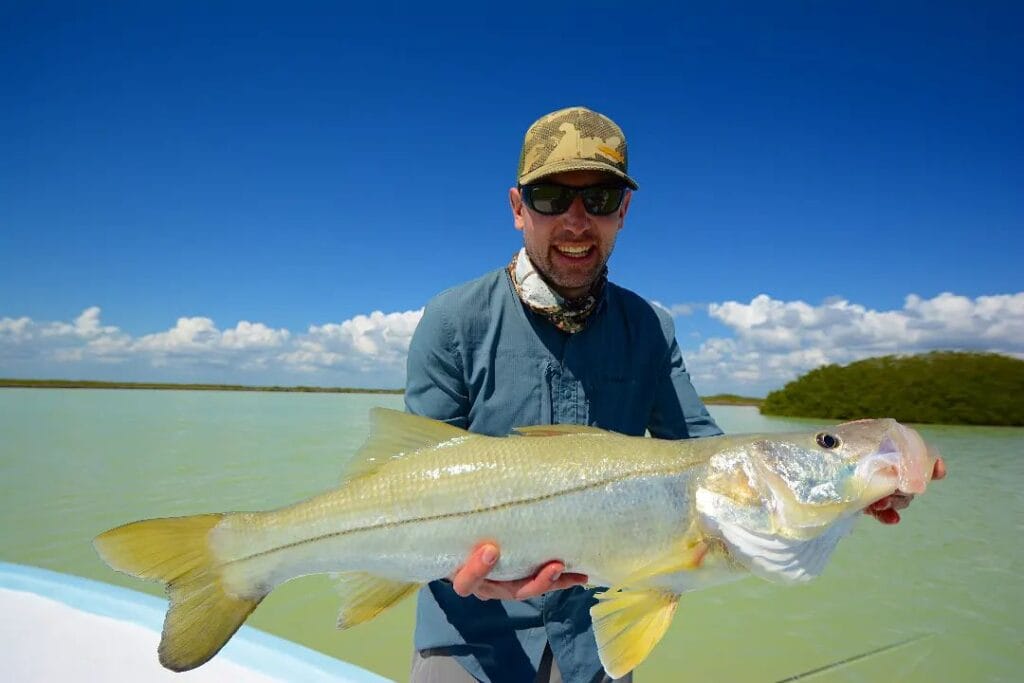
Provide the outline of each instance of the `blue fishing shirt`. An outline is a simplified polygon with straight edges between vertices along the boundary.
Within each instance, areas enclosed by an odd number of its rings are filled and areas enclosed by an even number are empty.
[[[592,425],[628,435],[675,439],[722,434],[692,386],[678,347],[670,315],[630,291],[608,282],[598,306],[582,331],[568,335],[522,305],[504,268],[443,292],[428,303],[409,348],[405,401],[407,412],[436,418],[476,433],[503,437],[519,426],[550,424]],[[593,589],[574,587],[524,601],[486,601],[458,596],[448,582],[434,581],[419,592],[414,646],[422,653],[453,656],[476,678],[493,683],[533,681],[547,641],[550,645],[565,683],[591,682],[601,669],[588,608],[594,604]]]

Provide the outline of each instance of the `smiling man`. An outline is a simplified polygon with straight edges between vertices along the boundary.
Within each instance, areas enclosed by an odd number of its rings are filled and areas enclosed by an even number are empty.
[[[525,243],[507,266],[444,292],[428,303],[409,347],[405,401],[409,412],[442,420],[477,433],[505,436],[518,426],[549,424],[592,425],[629,435],[671,439],[711,436],[721,433],[692,386],[677,343],[671,317],[639,296],[607,280],[607,264],[638,184],[629,176],[625,134],[611,119],[583,107],[572,107],[543,116],[527,130],[519,163],[517,185],[508,191],[513,220]],[[419,593],[412,678],[413,683],[568,681],[574,683],[607,681],[598,656],[589,613],[595,590],[582,587],[587,577],[566,572],[557,557],[522,581],[496,582],[485,578],[501,554],[495,543],[482,542],[450,580],[433,582]],[[898,510],[909,503],[908,496],[891,496],[868,511],[887,524],[899,520]],[[563,530],[552,518],[552,532],[586,534],[586,529]]]
[[[592,425],[636,436],[648,431],[657,438],[685,438],[720,434],[691,384],[676,342],[671,317],[639,296],[608,281],[606,268],[638,184],[629,175],[625,134],[611,119],[583,107],[572,107],[543,116],[526,131],[516,185],[508,192],[514,226],[523,233],[523,247],[507,266],[436,296],[427,306],[409,349],[406,410],[488,435],[506,435],[517,426],[558,423]],[[555,557],[533,577],[513,582],[493,582],[484,578],[499,556],[500,548],[484,542],[450,582],[434,582],[420,592],[412,681],[604,681],[589,617],[594,592],[579,586],[587,577],[566,573]]]

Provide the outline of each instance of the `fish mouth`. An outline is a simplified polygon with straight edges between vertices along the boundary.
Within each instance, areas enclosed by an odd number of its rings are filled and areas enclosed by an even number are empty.
[[[872,502],[886,496],[894,493],[899,489],[900,473],[900,466],[903,456],[893,439],[887,437],[880,445],[878,451],[864,458],[858,463],[855,471],[854,480],[862,483],[864,490],[861,497]]]
[[[924,492],[931,477],[933,466],[938,454],[933,448],[927,445],[916,430],[896,423],[881,442],[876,452],[862,459],[856,467],[855,479],[865,483],[864,497],[874,501],[894,493],[917,494]]]

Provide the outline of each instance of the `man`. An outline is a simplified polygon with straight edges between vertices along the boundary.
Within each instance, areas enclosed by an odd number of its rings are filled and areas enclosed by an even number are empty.
[[[612,120],[580,106],[545,115],[527,130],[519,162],[517,186],[508,191],[515,227],[522,232],[524,245],[508,266],[446,291],[429,302],[409,348],[406,409],[483,434],[506,435],[518,426],[561,423],[594,425],[625,434],[677,439],[721,434],[692,386],[679,350],[670,316],[630,291],[608,282],[606,265],[638,184],[629,176],[625,135]],[[589,614],[594,592],[583,588],[586,576],[563,573],[564,567],[555,557],[532,577],[506,583],[485,580],[501,551],[493,543],[482,543],[449,582],[434,581],[419,594],[412,679],[415,683],[556,681],[585,682],[608,680],[599,662]],[[888,515],[907,501],[895,500],[884,503]]]

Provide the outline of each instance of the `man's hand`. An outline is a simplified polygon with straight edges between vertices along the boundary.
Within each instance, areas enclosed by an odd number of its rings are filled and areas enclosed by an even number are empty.
[[[911,494],[906,494],[898,491],[893,494],[877,501],[866,508],[864,512],[875,517],[878,521],[884,524],[897,524],[900,520],[900,515],[898,511],[908,507],[915,496]],[[936,459],[931,479],[936,480],[944,479],[947,472],[944,462],[941,457]]]
[[[466,563],[454,572],[450,578],[456,593],[464,598],[473,595],[481,600],[499,599],[510,600],[522,600],[540,595],[549,591],[558,590],[585,583],[587,579],[586,575],[574,573],[564,573],[565,566],[560,562],[554,560],[541,567],[534,576],[512,581],[493,581],[485,578],[497,562],[500,552],[498,546],[492,543],[485,543],[475,549],[467,559]]]

